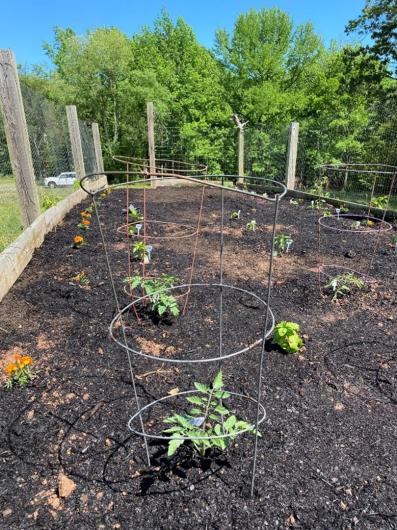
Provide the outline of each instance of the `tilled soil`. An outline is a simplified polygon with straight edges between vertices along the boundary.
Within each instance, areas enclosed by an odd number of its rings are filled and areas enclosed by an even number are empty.
[[[254,438],[246,434],[239,436],[225,454],[213,453],[201,462],[186,444],[172,461],[167,458],[164,442],[150,440],[151,467],[146,465],[143,439],[128,430],[127,423],[136,410],[126,351],[109,338],[109,325],[117,313],[97,219],[93,213],[91,229],[82,233],[77,227],[81,205],[72,210],[58,228],[50,233],[0,307],[1,367],[20,351],[33,357],[36,377],[27,388],[1,392],[0,483],[0,528],[9,529],[225,529],[390,529],[397,528],[397,435],[396,416],[397,392],[396,301],[397,257],[390,243],[391,232],[318,231],[318,211],[283,200],[280,205],[276,231],[293,237],[292,252],[275,257],[271,307],[276,319],[299,322],[306,344],[301,354],[285,355],[267,341],[262,400],[267,416],[261,425],[254,499],[249,496]],[[186,315],[156,321],[142,302],[136,303],[139,323],[132,306],[125,316],[127,344],[142,355],[130,352],[141,407],[166,395],[173,389],[191,390],[194,381],[209,382],[218,369],[218,362],[205,362],[219,356],[221,203],[218,189],[205,191],[196,254],[196,233],[201,201],[201,188],[162,188],[146,192],[146,217],[163,223],[148,223],[146,236],[153,247],[151,261],[145,268],[146,275],[175,274],[180,284],[189,284],[194,253],[192,283],[208,286],[192,286],[187,300],[185,286],[175,292],[181,309],[186,305]],[[222,368],[227,389],[255,399],[264,313],[274,204],[251,196],[224,193],[223,283],[222,296]],[[143,211],[143,191],[133,189],[127,199],[123,191],[114,191],[99,204],[100,222],[120,308],[132,302],[123,285],[124,277],[141,273],[141,265],[127,255],[132,242],[119,227],[126,223],[125,205],[132,202]],[[323,289],[330,266],[337,271],[345,267],[372,277],[366,288],[334,302]],[[151,407],[143,418],[147,434],[160,433],[164,417],[185,405],[178,397]],[[246,421],[254,421],[255,407],[247,398],[231,398],[230,408]],[[73,481],[75,488],[66,497],[60,497],[60,473]],[[70,247],[74,234],[83,233],[87,244],[77,250]],[[91,283],[83,287],[72,278],[84,270]],[[248,231],[245,223],[255,218],[258,230]],[[241,209],[240,220],[230,220],[230,212]],[[122,341],[117,321],[111,332]],[[139,421],[131,426],[139,431]]]

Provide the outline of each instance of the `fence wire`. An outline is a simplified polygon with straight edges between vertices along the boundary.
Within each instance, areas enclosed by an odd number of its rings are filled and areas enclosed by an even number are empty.
[[[41,210],[45,210],[75,190],[76,186],[71,184],[71,180],[66,178],[56,179],[57,184],[53,190],[44,184],[47,177],[58,177],[63,173],[75,172],[65,107],[54,103],[35,90],[25,84],[21,78],[21,89],[32,156],[33,166],[39,193]],[[18,196],[9,155],[2,113],[0,113],[0,252],[18,236],[23,230],[19,208]],[[91,173],[96,172],[96,160],[91,126],[80,120],[81,140],[86,172]]]
[[[88,174],[95,173],[97,170],[96,165],[96,161],[94,145],[92,131],[92,127],[85,122],[79,119],[79,125],[83,156],[85,169],[85,173]]]
[[[65,109],[65,107],[58,105],[47,99],[41,94],[27,86],[21,83],[21,88],[27,124],[32,156],[35,175],[38,184],[43,185],[45,177],[51,177],[56,176],[63,172],[69,172],[74,171],[74,167]]]

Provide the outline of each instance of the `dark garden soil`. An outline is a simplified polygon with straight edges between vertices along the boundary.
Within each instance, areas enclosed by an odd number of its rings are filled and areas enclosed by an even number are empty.
[[[300,354],[285,355],[267,341],[263,401],[268,417],[262,422],[254,500],[249,495],[254,439],[248,433],[238,437],[225,454],[214,454],[202,462],[185,445],[173,460],[168,460],[164,443],[155,440],[148,443],[153,466],[146,466],[143,439],[128,430],[127,421],[136,411],[126,352],[109,337],[109,324],[117,313],[96,218],[93,214],[91,229],[83,232],[76,227],[82,206],[76,207],[48,237],[0,306],[0,360],[3,367],[18,351],[32,356],[37,377],[24,389],[1,390],[0,420],[0,528],[9,530],[36,529],[290,529],[397,529],[397,286],[397,257],[390,242],[392,232],[321,231],[318,239],[318,213],[305,205],[292,205],[287,199],[281,202],[276,231],[293,237],[292,252],[275,258],[271,307],[277,321],[288,320],[300,323],[306,346]],[[215,362],[185,364],[167,361],[208,359],[218,356],[219,326],[220,199],[218,190],[206,190],[192,282],[210,285],[191,287],[185,316],[156,321],[142,302],[135,304],[141,321],[137,322],[132,307],[125,317],[129,345],[146,356],[131,354],[141,406],[168,394],[170,398],[149,409],[142,419],[147,433],[161,432],[164,417],[186,406],[169,391],[193,389],[193,381],[209,382],[218,369]],[[230,356],[222,364],[226,389],[255,398],[262,329],[273,204],[252,196],[225,193],[224,283],[242,290],[223,287],[223,355]],[[177,276],[179,284],[188,284],[202,189],[192,188],[161,189],[147,192],[147,219],[164,221],[146,226],[153,250],[146,273],[153,276],[163,272]],[[123,289],[123,277],[140,273],[140,263],[128,260],[129,239],[117,228],[125,223],[125,193],[115,190],[99,205],[100,219],[121,307],[132,301]],[[367,287],[333,303],[323,289],[331,265],[337,274],[347,268],[373,277]],[[254,420],[255,406],[245,397],[230,398],[229,408],[248,421]],[[78,250],[71,248],[73,236],[81,232],[87,243]],[[134,190],[128,200],[142,209],[142,191]],[[81,287],[73,277],[84,270],[91,284]],[[175,291],[181,308],[186,300],[186,287]],[[254,233],[245,228],[248,221],[256,219],[258,228]],[[230,220],[230,212],[241,209],[240,220]],[[121,326],[116,322],[112,333],[120,339]],[[248,351],[235,356],[230,355],[249,346]],[[66,481],[73,491],[62,491]],[[139,421],[131,425],[139,431]]]

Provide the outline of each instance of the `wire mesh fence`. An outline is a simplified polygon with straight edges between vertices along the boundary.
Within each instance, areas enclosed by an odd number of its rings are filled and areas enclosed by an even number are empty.
[[[39,193],[41,210],[44,210],[52,206],[75,190],[74,179],[74,165],[65,107],[54,103],[35,90],[20,81],[21,89],[25,113],[34,171]],[[22,232],[23,228],[19,208],[18,196],[12,169],[7,143],[3,117],[0,112],[0,252]],[[96,160],[91,126],[80,120],[80,130],[82,147],[86,173],[92,173],[96,171]]]
[[[97,171],[96,165],[96,161],[92,130],[91,126],[85,122],[79,119],[79,125],[80,133],[83,155],[85,170],[85,174],[91,174]]]
[[[397,185],[395,176],[397,171],[397,123],[384,115],[380,115],[367,122],[360,128],[353,130],[343,129],[335,131],[329,128],[308,128],[303,126],[300,131],[296,173],[297,188],[306,191],[347,201],[368,205],[374,201],[383,204],[390,193],[389,208],[397,209]]]

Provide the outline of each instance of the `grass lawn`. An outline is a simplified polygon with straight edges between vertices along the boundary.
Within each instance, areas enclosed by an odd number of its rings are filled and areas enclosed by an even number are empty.
[[[19,236],[23,229],[19,207],[18,197],[15,184],[15,179],[12,177],[0,177],[0,252]],[[42,201],[50,202],[51,198],[57,202],[74,191],[74,187],[58,188],[54,190],[38,186],[42,212],[46,209]]]

